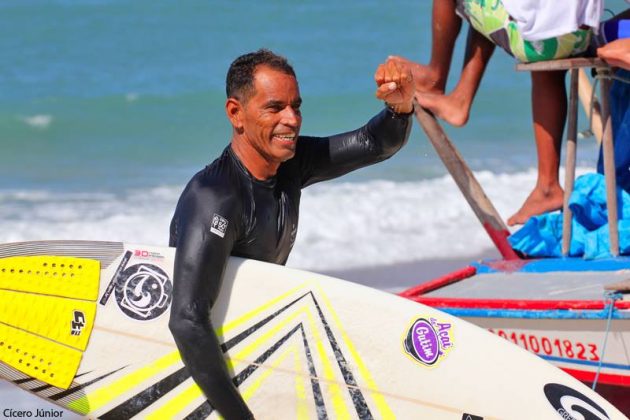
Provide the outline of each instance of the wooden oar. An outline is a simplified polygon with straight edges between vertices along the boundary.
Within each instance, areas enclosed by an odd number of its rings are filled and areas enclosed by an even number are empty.
[[[568,109],[566,157],[565,172],[565,193],[563,196],[563,214],[562,237],[562,256],[569,256],[572,231],[572,211],[569,206],[570,200],[570,195],[574,187],[576,162],[577,142],[577,104],[579,77],[578,69],[571,69],[570,74],[569,105]]]
[[[510,234],[508,229],[469,168],[434,116],[424,109],[416,102],[414,102],[414,110],[416,118],[431,142],[439,156],[466,199],[479,220],[503,258],[507,260],[519,258],[508,242],[507,238]]]

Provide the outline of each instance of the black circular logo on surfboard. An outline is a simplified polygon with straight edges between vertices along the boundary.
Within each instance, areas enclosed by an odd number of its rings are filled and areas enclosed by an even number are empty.
[[[160,268],[154,265],[145,263],[130,266],[121,273],[116,284],[115,297],[119,307],[127,316],[134,319],[144,321],[150,320],[158,317],[168,309],[172,299],[172,283],[165,272]]]
[[[544,393],[548,400],[557,412],[561,415],[563,419],[570,420],[576,419],[593,420],[610,420],[605,410],[589,398],[577,391],[564,385],[553,383],[544,385]]]

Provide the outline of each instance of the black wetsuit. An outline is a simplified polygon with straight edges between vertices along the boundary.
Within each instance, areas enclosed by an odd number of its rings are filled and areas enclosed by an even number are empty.
[[[281,264],[285,263],[293,246],[297,230],[301,189],[317,182],[334,178],[354,170],[389,158],[406,143],[411,126],[410,115],[399,115],[386,108],[358,130],[329,137],[298,137],[295,156],[281,165],[273,178],[263,181],[253,178],[229,145],[218,159],[194,176],[181,195],[171,224],[170,245],[177,247],[174,273],[175,283],[171,313],[170,327],[184,362],[212,405],[226,418],[246,418],[252,415],[238,395],[227,370],[220,345],[209,321],[209,314],[221,287],[223,273],[228,257],[232,255]]]

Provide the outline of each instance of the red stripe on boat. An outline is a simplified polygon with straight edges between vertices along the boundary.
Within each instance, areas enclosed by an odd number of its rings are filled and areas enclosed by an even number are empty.
[[[626,387],[630,387],[630,376],[624,375],[609,374],[605,373],[600,373],[598,380],[598,383],[621,386]],[[583,382],[588,382],[592,383],[594,380],[597,372],[579,370],[561,367],[561,369],[577,379]]]
[[[430,297],[420,296],[406,296],[401,293],[402,296],[426,305],[438,308],[472,308],[495,309],[536,310],[601,310],[606,307],[606,303],[602,300],[525,300],[503,299],[481,299],[459,298]],[[630,309],[630,301],[618,301],[614,303],[616,309]]]
[[[472,266],[469,266],[464,268],[427,282],[411,288],[399,293],[400,296],[412,299],[416,296],[422,295],[445,286],[462,280],[474,276],[476,273],[476,268]]]

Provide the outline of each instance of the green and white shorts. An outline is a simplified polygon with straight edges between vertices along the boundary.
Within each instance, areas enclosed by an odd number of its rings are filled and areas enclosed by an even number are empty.
[[[565,58],[580,54],[588,48],[591,36],[591,30],[580,30],[557,37],[538,41],[528,41],[523,39],[515,22],[506,11],[501,0],[457,0],[457,13],[468,21],[472,27],[494,43],[522,62],[535,62]]]

